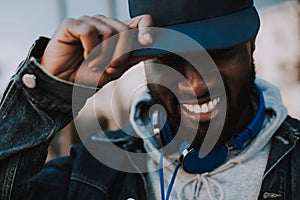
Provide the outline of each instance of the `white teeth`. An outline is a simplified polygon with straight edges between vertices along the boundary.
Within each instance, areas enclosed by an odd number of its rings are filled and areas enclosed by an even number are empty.
[[[200,113],[201,111],[200,105],[195,105],[194,108],[194,112],[196,113]]]
[[[211,110],[214,108],[213,102],[211,100],[208,105],[208,109]]]
[[[208,102],[201,105],[195,104],[182,104],[184,105],[182,106],[191,112],[198,114],[201,113],[206,113],[212,110],[217,106],[220,101],[220,98],[216,98]]]
[[[208,108],[207,104],[205,103],[206,104],[202,104],[201,109],[203,113],[207,113],[209,111]]]
[[[218,102],[217,99],[214,99],[213,102],[213,106],[216,106]]]

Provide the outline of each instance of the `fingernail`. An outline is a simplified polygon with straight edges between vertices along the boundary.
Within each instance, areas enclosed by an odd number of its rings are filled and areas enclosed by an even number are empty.
[[[151,35],[148,33],[147,33],[143,35],[143,40],[149,44],[151,44],[153,40],[152,39]]]
[[[89,68],[91,69],[91,71],[95,72],[99,71],[99,68],[98,68],[94,66]]]

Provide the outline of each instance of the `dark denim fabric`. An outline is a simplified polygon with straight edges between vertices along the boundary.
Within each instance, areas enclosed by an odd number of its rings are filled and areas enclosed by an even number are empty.
[[[300,183],[300,146],[299,142],[300,132],[300,123],[298,120],[288,117],[276,133],[273,138],[272,146],[265,172],[262,185],[260,194],[259,199],[278,199],[291,200],[289,199],[300,200],[300,189],[299,191]]]
[[[26,60],[20,65],[16,73],[11,79],[3,96],[0,103],[0,139],[1,143],[0,148],[0,199],[24,199],[30,189],[36,178],[36,174],[41,170],[47,155],[47,149],[51,139],[57,131],[61,129],[73,119],[72,111],[76,114],[82,107],[86,101],[87,97],[91,96],[95,90],[77,86],[81,92],[81,96],[73,100],[73,107],[72,104],[72,97],[73,85],[56,79],[50,76],[40,68],[38,67],[37,62],[33,57],[40,57],[48,41],[46,38],[41,38],[34,44],[30,53]],[[36,87],[32,89],[26,87],[23,83],[22,78],[24,74],[33,74],[36,78]]]
[[[90,155],[83,145],[74,145],[71,150],[70,156],[50,161],[45,165],[43,169],[38,175],[36,184],[31,193],[31,199],[91,199],[126,199],[130,198],[139,199],[147,199],[146,178],[144,174],[132,173],[127,173],[115,170],[103,164]],[[122,137],[121,131],[117,131],[112,134]],[[120,141],[116,144],[121,147],[124,142],[129,140]],[[98,140],[94,144],[102,145]]]
[[[44,168],[38,176],[36,185],[31,194],[32,199],[126,199],[130,198],[137,199],[148,199],[147,190],[146,174],[136,174],[120,172],[105,166],[88,153],[86,149],[81,145],[77,145],[72,148],[70,156],[51,161],[46,164]],[[261,189],[258,199],[272,199],[297,200],[300,196],[300,190],[296,188],[300,186],[300,175],[299,171],[300,165],[300,155],[299,134],[300,122],[288,117],[284,123],[274,136],[272,146]],[[121,130],[106,133],[107,137],[111,135],[119,138],[115,144],[130,151],[143,151],[142,145],[142,141],[137,140],[129,137]],[[98,145],[106,145],[99,138],[95,141],[91,141]],[[295,127],[299,128],[296,131]],[[57,195],[58,190],[60,195]]]
[[[125,199],[129,198],[138,199],[147,199],[147,187],[146,178],[147,174],[135,174],[120,172],[110,168],[102,164],[91,156],[81,144],[72,148],[70,156],[49,162],[38,176],[36,187],[33,191],[33,199],[44,199],[46,194],[55,199],[55,191],[63,190],[59,199]],[[298,188],[300,184],[300,150],[299,137],[300,122],[289,117],[288,118],[274,136],[272,146],[261,189],[258,199],[273,199],[296,200],[300,198],[300,190]],[[115,144],[130,151],[143,151],[142,142],[138,140],[128,137],[122,130],[106,133],[107,136],[112,135],[119,138]],[[99,145],[104,145],[98,137],[97,141],[91,141]]]
[[[38,49],[42,49],[47,44],[47,40],[42,38],[27,59],[22,64],[15,75],[13,76],[1,101],[0,106],[0,199],[104,199],[125,199],[129,198],[140,199],[148,199],[147,190],[146,175],[137,173],[125,173],[110,168],[99,162],[81,145],[73,146],[71,150],[70,156],[57,159],[44,164],[49,143],[54,134],[73,119],[72,110],[72,95],[73,85],[58,80],[50,76],[37,66],[32,56],[38,58],[42,55]],[[300,122],[289,117],[275,134],[260,194],[258,199],[300,199],[300,177],[299,173],[300,163],[300,155],[299,136]],[[141,140],[133,139],[119,130],[105,135],[117,136],[116,145],[129,151],[136,152],[143,151]],[[75,114],[81,109],[87,98],[93,94],[94,90],[76,86],[81,91],[82,97],[75,99],[73,110]],[[27,88],[22,81],[23,74],[34,74],[37,78],[37,86],[32,89]],[[102,145],[100,140],[94,141],[95,145]]]

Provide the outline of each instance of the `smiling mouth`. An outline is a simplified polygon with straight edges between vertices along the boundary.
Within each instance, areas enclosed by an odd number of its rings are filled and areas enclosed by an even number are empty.
[[[218,97],[200,105],[198,104],[182,104],[183,107],[189,112],[196,114],[204,114],[210,112],[218,105],[220,101],[220,97]]]
[[[217,116],[218,112],[219,114],[220,107],[219,105],[221,101],[221,97],[217,97],[202,103],[197,102],[193,103],[183,103],[182,106],[183,116],[187,124],[191,124],[189,126],[195,122],[198,124],[200,122],[205,122],[210,121]]]

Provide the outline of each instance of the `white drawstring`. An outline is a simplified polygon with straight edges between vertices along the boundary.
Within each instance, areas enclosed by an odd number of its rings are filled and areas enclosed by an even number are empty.
[[[199,196],[200,190],[202,184],[201,180],[201,177],[198,173],[197,175],[197,179],[198,177],[196,184],[195,193],[194,194],[194,198],[197,198]]]
[[[208,192],[209,198],[213,200],[214,198],[214,196],[213,196],[209,182],[211,182],[211,184],[216,186],[219,189],[220,193],[220,198],[219,198],[220,200],[224,199],[224,191],[220,184],[218,182],[213,179],[208,177],[209,176],[202,176],[203,184],[206,188]]]
[[[206,173],[201,175],[199,174],[189,179],[185,182],[184,182],[180,188],[178,193],[177,194],[177,199],[182,199],[181,194],[183,194],[186,187],[187,187],[192,181],[193,183],[194,192],[190,193],[192,194],[189,199],[192,200],[196,199],[199,197],[200,191],[202,184],[204,185],[207,191],[209,199],[212,200],[223,200],[225,195],[223,189],[219,183],[211,178],[208,173]],[[217,187],[219,192],[220,192],[220,197],[217,199],[213,194],[211,189],[211,185],[213,185]]]

